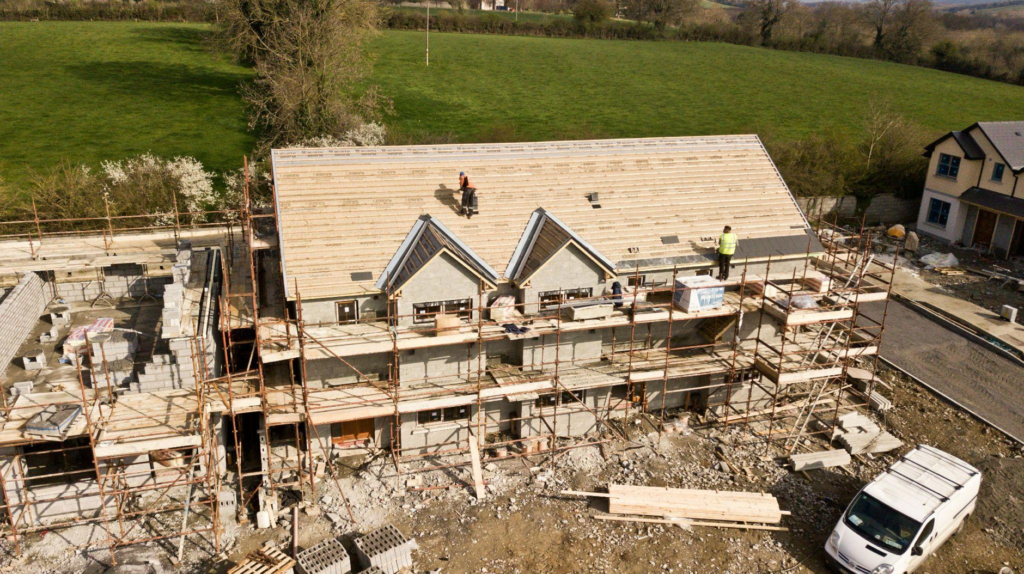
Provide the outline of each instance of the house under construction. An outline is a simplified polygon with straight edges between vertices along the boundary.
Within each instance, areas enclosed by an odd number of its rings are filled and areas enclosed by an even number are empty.
[[[277,150],[272,153],[273,206],[255,213],[248,196],[236,212],[149,215],[147,225],[115,220],[30,220],[5,224],[0,246],[0,359],[4,365],[0,439],[0,484],[3,532],[18,542],[40,530],[92,521],[103,533],[89,545],[121,546],[206,533],[217,550],[222,521],[245,520],[302,498],[333,472],[330,459],[369,452],[385,452],[400,475],[406,461],[480,451],[486,459],[554,451],[630,435],[629,419],[646,433],[662,431],[679,414],[694,413],[707,425],[743,425],[752,441],[781,441],[794,450],[800,436],[831,433],[836,416],[865,405],[873,389],[847,384],[847,370],[859,359],[872,370],[884,325],[861,314],[860,304],[887,301],[892,272],[872,263],[869,236],[806,220],[756,135],[541,143]],[[741,238],[729,279],[717,281],[714,239],[728,224]],[[457,174],[469,171],[478,188],[480,214],[470,220],[459,214]]]

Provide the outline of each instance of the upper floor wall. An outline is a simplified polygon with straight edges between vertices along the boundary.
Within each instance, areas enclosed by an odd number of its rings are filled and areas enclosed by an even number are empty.
[[[976,126],[966,132],[976,143],[983,157],[978,157],[977,150],[967,150],[953,137],[948,137],[934,146],[931,155],[924,189],[955,198],[974,187],[979,187],[1009,196],[1014,195],[1014,189],[1019,177],[1012,172],[1006,161],[988,139],[980,127]]]

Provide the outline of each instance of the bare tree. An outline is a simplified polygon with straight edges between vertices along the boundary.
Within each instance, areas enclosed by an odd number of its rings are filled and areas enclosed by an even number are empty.
[[[315,137],[330,136],[339,137],[367,119],[374,119],[391,104],[373,88],[359,92],[359,84],[371,70],[371,63],[364,54],[364,44],[377,28],[377,5],[371,0],[220,0],[220,36],[238,58],[252,62],[256,72],[254,79],[243,88],[243,96],[249,108],[249,127],[259,132],[263,150]]]
[[[743,13],[758,29],[759,36],[763,45],[771,45],[776,27],[791,8],[795,0],[755,0],[748,5],[748,9]]]
[[[918,56],[924,43],[934,26],[933,6],[930,0],[872,0],[863,7],[864,20],[871,26],[874,34],[873,45],[877,52],[890,59],[904,61]]]
[[[627,16],[638,21],[652,23],[658,31],[664,30],[668,26],[674,26],[679,24],[688,16],[697,12],[699,5],[699,0],[625,0],[624,9]]]

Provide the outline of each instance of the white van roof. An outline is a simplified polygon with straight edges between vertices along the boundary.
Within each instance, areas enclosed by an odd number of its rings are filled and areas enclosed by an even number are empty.
[[[917,521],[921,522],[974,477],[980,474],[978,470],[965,462],[942,451],[926,445],[919,445],[893,464],[866,487],[863,491],[897,511]]]

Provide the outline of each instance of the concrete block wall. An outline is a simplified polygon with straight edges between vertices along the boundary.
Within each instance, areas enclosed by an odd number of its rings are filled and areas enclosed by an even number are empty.
[[[562,333],[560,338],[553,334],[543,335],[538,338],[521,340],[521,355],[519,359],[522,366],[536,369],[553,370],[556,356],[560,362],[571,362],[575,364],[583,364],[600,360],[602,352],[602,332],[606,330],[599,330],[571,332]]]
[[[454,442],[458,442],[464,447],[470,436],[470,425],[474,423],[477,410],[475,406],[470,406],[470,418],[466,419],[419,425],[417,413],[404,413],[400,415],[401,424],[400,433],[402,450],[403,454],[426,454],[455,448]]]
[[[479,279],[454,258],[447,254],[443,255],[434,259],[401,287],[401,296],[398,300],[398,313],[401,318],[398,323],[402,326],[411,326],[416,325],[413,318],[414,304],[421,303],[470,299],[472,308],[479,307]],[[433,327],[433,322],[418,325]]]
[[[402,386],[423,384],[427,378],[433,379],[441,377],[458,377],[466,379],[472,374],[476,374],[479,360],[482,363],[486,362],[486,357],[478,359],[479,345],[475,344],[458,344],[416,349],[402,352],[399,361],[399,380]]]
[[[0,374],[4,371],[35,326],[49,301],[42,279],[33,272],[25,275],[0,303]]]
[[[147,293],[156,297],[162,297],[165,286],[171,282],[171,277],[151,277],[147,280],[140,270],[138,275],[129,275],[125,269],[136,266],[130,265],[116,265],[104,269],[104,281],[97,280],[82,282],[58,282],[53,285],[53,289],[57,297],[68,302],[91,302],[105,292],[115,298],[127,297],[136,298],[141,297]],[[115,268],[119,270],[110,271]]]
[[[307,381],[311,388],[323,388],[354,383],[360,380],[357,373],[337,359],[331,358],[306,360],[306,375]],[[377,376],[381,380],[387,380],[388,366],[392,359],[392,355],[385,353],[349,357],[345,357],[346,361],[367,377]]]
[[[796,198],[798,204],[810,221],[818,218],[819,210],[822,215],[836,213],[841,218],[855,218],[866,217],[866,224],[889,223],[901,223],[912,222],[916,220],[920,204],[920,198],[910,199],[899,198],[892,194],[880,194],[871,198],[866,205],[858,205],[857,198],[853,196],[833,197],[800,197]]]
[[[579,249],[575,245],[571,244],[558,253],[528,280],[529,285],[520,289],[518,302],[526,305],[519,310],[528,314],[536,314],[539,310],[539,293],[564,289],[590,288],[592,297],[604,294],[606,283],[604,271]]]

